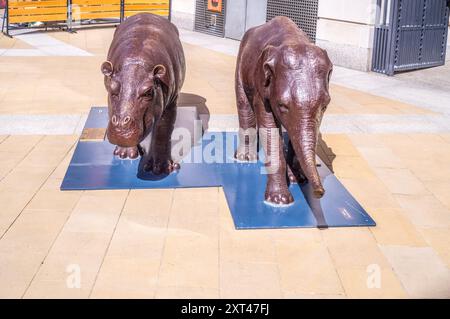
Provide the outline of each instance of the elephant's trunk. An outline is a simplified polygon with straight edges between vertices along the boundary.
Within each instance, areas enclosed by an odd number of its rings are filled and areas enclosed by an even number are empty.
[[[313,189],[313,193],[316,198],[320,198],[324,195],[325,191],[323,187],[317,170],[316,159],[316,150],[318,135],[318,124],[314,121],[306,120],[295,133],[295,135],[289,134],[294,149],[302,169]]]

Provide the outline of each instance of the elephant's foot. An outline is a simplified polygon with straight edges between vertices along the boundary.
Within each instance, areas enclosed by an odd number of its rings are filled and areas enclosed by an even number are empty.
[[[288,205],[293,203],[294,201],[292,194],[290,192],[287,187],[277,188],[272,188],[268,186],[266,189],[265,196],[265,201],[269,203],[269,204],[278,205]]]
[[[256,161],[258,157],[256,149],[256,147],[252,147],[244,144],[240,144],[234,155],[236,160],[243,162],[252,162]]]
[[[147,172],[151,171],[153,174],[157,175],[168,174],[172,173],[172,172],[180,169],[180,164],[178,163],[173,162],[173,161],[170,157],[154,156],[156,157],[151,157],[147,163],[145,164],[144,169]]]
[[[307,181],[307,179],[300,170],[288,166],[287,169],[287,174],[289,181],[291,184],[295,184],[296,183],[301,184]]]
[[[137,146],[133,147],[124,147],[116,146],[115,150],[114,151],[114,155],[118,156],[122,159],[127,159],[125,158],[133,159],[137,158],[139,155],[139,151]]]
[[[287,172],[288,178],[290,183],[297,183],[297,179],[292,171],[290,167],[287,168]]]

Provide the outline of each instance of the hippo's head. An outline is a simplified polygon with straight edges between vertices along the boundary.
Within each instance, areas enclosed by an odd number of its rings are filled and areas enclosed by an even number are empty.
[[[277,47],[269,46],[265,49],[260,58],[261,69],[259,71],[260,85],[258,89],[265,100],[266,107],[270,108],[278,122],[282,124],[286,129],[302,168],[313,188],[315,196],[320,197],[325,193],[317,171],[315,158],[320,124],[324,113],[330,101],[329,88],[329,83],[332,70],[332,64],[326,52],[313,44],[298,44],[294,43]]]
[[[109,61],[104,62],[101,67],[102,72],[105,76],[105,86],[108,92],[108,100],[109,122],[107,130],[107,137],[111,143],[123,147],[133,147],[138,145],[148,134],[151,130],[155,122],[161,117],[164,106],[164,94],[166,78],[166,68],[162,65],[157,65],[151,68],[143,61],[137,59],[135,60],[126,60],[119,65],[115,66]]]

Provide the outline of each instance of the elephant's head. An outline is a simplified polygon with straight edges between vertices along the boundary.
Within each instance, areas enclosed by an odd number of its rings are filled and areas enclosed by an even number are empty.
[[[316,166],[315,156],[320,124],[324,113],[330,101],[329,88],[329,83],[332,70],[332,64],[326,52],[313,44],[290,44],[277,47],[269,46],[264,50],[260,57],[260,69],[257,76],[260,81],[259,90],[264,99],[265,107],[272,111],[277,121],[283,125],[287,131],[295,152],[302,168],[313,188],[315,196],[319,198],[323,196],[324,192]]]
[[[117,66],[108,61],[104,62],[101,67],[102,72],[105,76],[105,86],[108,92],[108,100],[109,122],[107,130],[107,135],[110,142],[121,147],[132,147],[138,145],[148,134],[151,130],[155,122],[161,117],[164,106],[164,92],[167,80],[166,69],[163,65],[158,65],[151,67],[139,60],[129,60]]]

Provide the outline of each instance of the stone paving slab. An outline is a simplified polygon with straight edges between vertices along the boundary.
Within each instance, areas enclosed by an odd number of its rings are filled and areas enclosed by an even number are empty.
[[[222,191],[216,188],[192,190],[142,190],[123,193],[111,192],[77,192],[69,195],[57,190],[71,156],[69,151],[62,160],[46,164],[54,171],[49,175],[34,175],[30,194],[26,194],[20,207],[3,207],[1,218],[12,217],[0,241],[0,253],[5,256],[0,264],[2,289],[0,294],[5,297],[148,297],[153,298],[182,296],[225,297],[245,296],[310,298],[335,297],[382,297],[445,297],[448,284],[448,230],[439,221],[449,217],[449,210],[435,197],[434,188],[422,200],[415,195],[396,195],[381,186],[383,182],[375,177],[377,164],[365,164],[375,173],[365,176],[357,173],[352,179],[369,186],[370,194],[349,187],[358,199],[380,223],[376,229],[312,230],[235,231]],[[339,157],[360,158],[358,135],[325,134],[323,138]],[[18,152],[39,154],[55,144],[73,145],[74,138],[29,136],[28,149]],[[67,288],[67,279],[79,266],[81,270],[81,288]],[[6,186],[8,180],[0,182],[5,200],[21,194]],[[368,275],[381,273],[381,287],[367,286]],[[380,135],[370,135],[375,145],[382,146],[393,152]],[[17,137],[5,137],[0,145],[0,149],[7,151]],[[346,168],[337,162],[333,162],[334,173],[342,175]],[[382,208],[386,196],[393,196],[390,209]],[[26,163],[19,158],[9,175],[14,176],[15,170]],[[255,282],[264,280],[268,285],[263,291]],[[433,137],[419,134],[414,139],[425,140]],[[435,217],[420,212],[431,208]],[[36,192],[34,186],[40,184],[40,189]],[[424,286],[419,283],[425,280],[429,283]],[[120,275],[122,270],[131,275]],[[247,278],[236,283],[236,278]],[[195,250],[203,256],[196,257]],[[19,203],[17,199],[8,202]]]
[[[410,297],[417,298],[450,298],[450,271],[431,248],[426,247],[422,248],[417,248],[397,246],[385,246],[381,248],[389,260]]]

